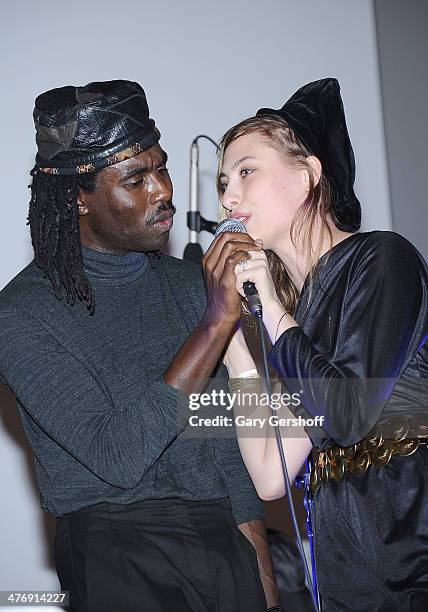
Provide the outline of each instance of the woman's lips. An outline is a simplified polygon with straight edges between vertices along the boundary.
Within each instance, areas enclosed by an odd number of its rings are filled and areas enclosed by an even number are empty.
[[[252,215],[244,213],[240,213],[232,215],[232,218],[236,219],[240,221],[245,225],[246,225],[251,216]]]

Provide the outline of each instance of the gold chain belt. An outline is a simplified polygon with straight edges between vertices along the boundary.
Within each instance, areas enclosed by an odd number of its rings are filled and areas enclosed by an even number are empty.
[[[377,436],[365,438],[358,443],[348,447],[341,447],[334,444],[325,451],[313,450],[312,465],[309,481],[309,486],[312,494],[321,484],[325,484],[332,479],[339,483],[347,472],[355,475],[360,474],[366,471],[370,465],[381,467],[387,465],[393,455],[410,456],[422,445],[428,445],[428,437],[393,439]]]

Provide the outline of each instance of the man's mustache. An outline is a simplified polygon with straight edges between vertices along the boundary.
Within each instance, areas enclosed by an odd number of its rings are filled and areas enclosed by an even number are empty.
[[[158,218],[162,213],[169,212],[173,215],[176,211],[176,208],[171,201],[168,202],[162,203],[156,210],[152,212],[147,220],[147,224],[154,224]]]

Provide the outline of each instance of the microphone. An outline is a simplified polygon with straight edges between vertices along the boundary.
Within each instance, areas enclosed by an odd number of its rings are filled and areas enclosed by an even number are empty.
[[[257,317],[262,317],[262,306],[260,298],[254,283],[249,281],[243,282],[243,288],[248,304],[251,313]],[[220,234],[226,232],[230,232],[247,233],[245,225],[239,220],[235,218],[228,218],[219,223],[216,229],[215,234],[216,238]]]

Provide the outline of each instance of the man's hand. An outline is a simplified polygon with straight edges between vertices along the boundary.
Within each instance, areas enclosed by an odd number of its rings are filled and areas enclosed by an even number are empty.
[[[278,588],[275,581],[271,555],[264,521],[257,519],[238,525],[241,531],[247,538],[255,548],[259,567],[260,576],[266,599],[268,608],[279,605],[280,601]]]
[[[207,305],[206,318],[211,322],[235,323],[240,316],[241,306],[240,296],[236,288],[235,266],[241,261],[251,259],[250,251],[259,251],[262,247],[255,242],[248,234],[233,232],[224,232],[215,238],[203,258],[202,262],[207,292]]]
[[[249,259],[249,251],[258,251],[262,247],[246,234],[232,232],[221,234],[214,240],[203,259],[203,266],[207,291],[207,310],[195,329],[180,349],[163,376],[165,383],[186,393],[200,393],[204,387],[217,363],[221,358],[225,347],[233,332],[235,324],[239,317],[241,308],[240,296],[235,287],[236,281],[234,269],[236,264],[243,259]]]

